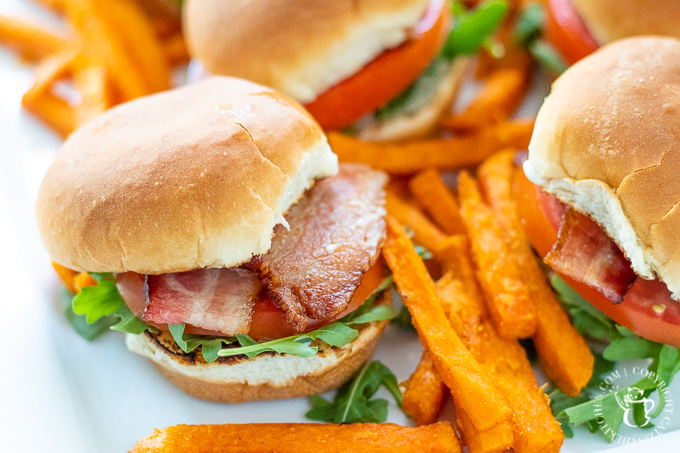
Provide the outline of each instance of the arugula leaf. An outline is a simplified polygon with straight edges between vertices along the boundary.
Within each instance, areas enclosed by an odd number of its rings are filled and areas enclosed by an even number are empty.
[[[373,361],[364,365],[352,380],[343,385],[338,391],[331,402],[320,396],[310,396],[311,409],[306,413],[306,418],[339,424],[344,423],[381,423],[387,420],[387,400],[381,398],[371,399],[382,385],[391,393],[400,408],[402,403],[402,393],[398,386],[397,380],[393,373],[380,361]]]
[[[331,346],[340,347],[350,343],[358,337],[358,331],[351,326],[377,321],[392,319],[398,313],[392,306],[374,305],[376,297],[383,291],[393,285],[392,276],[387,276],[359,308],[340,319],[332,323],[315,330],[306,333],[290,336],[261,343],[257,343],[247,335],[237,335],[236,338],[240,346],[221,349],[217,355],[221,357],[232,356],[244,354],[251,358],[266,352],[273,352],[307,357],[315,355],[318,351],[318,346],[312,346],[312,342],[318,339]]]
[[[581,334],[600,339],[604,338],[615,331],[615,323],[608,317],[588,302],[567,284],[558,276],[554,275],[551,280],[551,284],[558,294],[560,300],[571,316],[574,326]]]
[[[60,297],[65,301],[64,310],[65,318],[75,332],[88,341],[91,341],[98,337],[110,329],[110,327],[116,323],[116,319],[110,316],[105,316],[101,318],[93,323],[88,323],[85,315],[77,315],[73,310],[73,296],[64,288]]]
[[[507,13],[508,5],[506,1],[498,0],[489,0],[478,6],[475,10],[468,12],[464,12],[460,6],[454,3],[454,25],[444,44],[441,55],[446,58],[452,59],[460,55],[474,55],[495,32]]]
[[[402,307],[398,314],[392,319],[392,323],[401,329],[413,332],[416,332],[416,330],[412,323],[412,317],[406,306],[402,306]]]
[[[558,75],[562,74],[568,67],[567,63],[564,60],[551,44],[541,39],[532,42],[528,47],[529,52],[538,63],[547,70]]]
[[[564,72],[568,66],[556,50],[548,43],[542,39],[543,33],[543,26],[545,19],[545,14],[542,6],[537,3],[533,3],[525,9],[515,25],[514,33],[515,41],[526,49],[532,56],[542,67],[551,72],[558,75]]]
[[[451,64],[449,60],[444,58],[435,58],[412,84],[397,96],[384,106],[380,108],[375,112],[374,117],[377,121],[384,121],[396,117],[404,115],[408,115],[418,111],[423,107],[428,104],[435,95],[440,82],[446,78]]]
[[[514,38],[517,43],[526,47],[532,42],[541,37],[543,33],[543,26],[545,14],[542,6],[537,3],[532,3],[525,9],[515,25],[514,32]]]
[[[654,392],[658,392],[659,403],[654,413],[647,417],[642,404],[632,404],[633,421],[640,428],[648,429],[654,426],[649,420],[659,416],[665,404],[665,389],[680,370],[680,352],[676,348],[650,341],[640,337],[624,327],[617,324],[586,301],[556,275],[551,282],[571,316],[574,324],[581,333],[602,339],[609,339],[609,343],[601,355],[594,353],[596,359],[594,372],[591,380],[579,396],[572,398],[566,396],[558,389],[550,392],[551,410],[561,425],[567,438],[573,436],[571,425],[585,424],[592,432],[600,431],[610,443],[615,439],[626,413],[617,400],[626,396],[638,401],[648,397]],[[604,377],[614,369],[615,362],[630,359],[649,359],[648,376],[631,385],[607,393],[600,387]],[[599,426],[608,426],[608,430],[602,431]]]
[[[157,331],[136,317],[129,309],[118,292],[113,275],[105,273],[89,273],[97,281],[97,285],[83,288],[81,292],[72,297],[65,311],[66,319],[75,331],[82,337],[89,341],[93,340],[109,330],[113,330],[135,334],[140,334],[146,330]]]
[[[179,324],[169,325],[168,328],[175,341],[182,350],[186,353],[193,351],[200,346],[202,356],[206,362],[211,363],[217,360],[219,351],[226,345],[233,343],[233,339],[228,337],[220,337],[203,335],[189,334],[184,334],[185,324]]]
[[[122,303],[111,317],[114,318],[118,318],[118,322],[116,324],[112,325],[110,329],[113,330],[133,334],[140,334],[147,330],[155,333],[159,330],[149,325],[134,315],[125,303]]]
[[[73,304],[73,311],[79,315],[85,315],[88,323],[94,323],[102,317],[113,314],[120,305],[125,303],[119,293],[112,275],[90,274],[98,281],[98,285],[85,287],[74,297]]]

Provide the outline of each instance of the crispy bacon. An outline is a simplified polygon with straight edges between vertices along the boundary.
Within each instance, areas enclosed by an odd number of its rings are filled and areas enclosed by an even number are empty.
[[[341,166],[339,175],[319,181],[297,204],[290,208],[286,216],[290,229],[278,225],[275,229],[275,234],[270,251],[262,257],[261,272],[266,282],[272,299],[283,311],[287,322],[297,331],[303,331],[309,319],[321,319],[334,317],[346,308],[365,273],[377,259],[385,234],[384,186],[387,176],[362,165],[345,164]]]
[[[611,240],[600,226],[589,217],[568,206],[560,224],[557,240],[552,249],[545,257],[545,262],[557,272],[582,282],[596,289],[614,303],[621,303],[626,293],[635,280],[636,275],[632,269],[629,262],[616,244]]]
[[[255,303],[263,284],[257,273],[241,268],[230,268],[228,269],[199,269],[186,272],[147,276],[147,303],[142,319],[157,324],[173,324],[184,323],[229,335],[249,332]]]

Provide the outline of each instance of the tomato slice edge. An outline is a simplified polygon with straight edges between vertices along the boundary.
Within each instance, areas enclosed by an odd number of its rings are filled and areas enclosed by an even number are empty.
[[[654,341],[680,347],[680,302],[672,300],[667,288],[665,294],[658,284],[665,286],[662,282],[644,280],[638,277],[633,289],[627,293],[622,304],[615,305],[597,291],[582,283],[560,274],[563,280],[590,303],[618,323],[645,338]],[[557,237],[557,231],[552,225],[541,207],[538,194],[540,189],[528,180],[521,168],[517,168],[513,182],[513,196],[516,202],[518,214],[530,243],[542,258],[549,252]],[[666,305],[662,313],[658,313],[659,307]]]

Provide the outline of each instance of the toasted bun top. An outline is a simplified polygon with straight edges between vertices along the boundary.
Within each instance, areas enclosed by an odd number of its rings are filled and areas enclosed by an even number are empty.
[[[674,38],[640,37],[627,39],[608,45],[571,67],[553,84],[552,91],[539,111],[529,150],[529,163],[536,175],[545,180],[545,189],[594,218],[618,244],[630,260],[635,272],[647,278],[660,277],[677,299],[680,293],[680,41]]]
[[[240,79],[216,77],[196,84],[129,102],[108,111],[74,132],[62,147],[44,179],[37,199],[37,218],[40,234],[53,260],[72,269],[100,272],[134,272],[154,274],[184,271],[197,268],[234,266],[269,250],[274,225],[285,222],[283,215],[316,179],[337,173],[337,157],[332,153],[318,124],[296,103],[270,89]]]
[[[622,38],[643,35],[662,35],[680,38],[680,1],[674,0],[571,0],[583,19],[591,34],[601,45]]]
[[[429,0],[288,0],[284,2],[277,0],[187,0],[184,11],[184,31],[191,56],[201,59],[211,73],[242,77],[274,88],[304,103],[312,101],[321,93],[356,72],[384,50],[399,45],[407,39],[411,28],[419,21],[428,4]]]

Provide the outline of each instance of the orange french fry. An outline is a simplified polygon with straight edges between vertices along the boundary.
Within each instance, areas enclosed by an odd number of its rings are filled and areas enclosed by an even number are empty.
[[[28,111],[43,122],[63,138],[66,138],[75,128],[77,123],[76,118],[75,109],[65,101],[49,93],[45,93],[39,97],[24,97],[22,100],[22,106]]]
[[[170,17],[151,17],[151,24],[154,34],[158,39],[163,40],[167,39],[181,32],[181,22],[178,18]]]
[[[97,284],[96,280],[86,272],[80,272],[74,277],[73,282],[74,292],[79,292],[82,288],[90,286],[96,286]]]
[[[161,46],[154,36],[151,24],[135,4],[128,0],[118,0],[114,2],[99,0],[79,0],[65,3],[65,10],[67,19],[81,35],[84,46],[84,53],[92,60],[105,64],[108,69],[110,79],[124,100],[132,99],[169,88],[169,69]]]
[[[61,265],[53,261],[51,264],[69,292],[74,293],[78,292],[74,284],[74,278],[80,273],[71,269]]]
[[[409,181],[409,186],[416,200],[444,232],[452,235],[465,233],[465,228],[460,217],[458,202],[448,187],[444,184],[439,173],[433,169],[429,169],[419,173]]]
[[[77,109],[77,116],[78,126],[97,116],[112,106],[112,101],[106,74],[106,68],[99,66],[85,66],[75,70],[73,78],[77,90],[80,94],[82,99],[81,103]]]
[[[517,215],[515,202],[512,197],[512,182],[515,171],[512,161],[513,151],[507,151],[493,156],[479,168],[478,177],[485,194],[505,233],[505,239],[515,260],[519,265],[523,281],[536,308],[537,314],[536,331],[533,338],[542,366],[551,380],[566,394],[572,396],[578,395],[590,379],[593,371],[594,358],[586,343],[573,326],[549,285],[537,259],[532,251]]]
[[[388,189],[386,195],[386,208],[388,213],[413,231],[413,237],[414,241],[429,250],[433,250],[442,241],[448,237],[436,226],[415,206],[405,201]]]
[[[487,318],[479,291],[474,296],[463,289],[476,285],[474,280],[466,282],[460,280],[466,272],[461,272],[459,276],[454,276],[455,271],[450,271],[436,283],[438,293],[445,306],[450,308],[449,316],[456,331],[466,344],[472,354],[488,374],[513,411],[511,423],[513,432],[512,447],[516,453],[536,453],[559,452],[564,437],[559,424],[552,415],[546,396],[537,383],[532,369],[523,349],[516,340],[501,338]],[[504,450],[510,446],[498,445],[498,437],[507,440],[507,436],[499,437],[497,433],[482,432],[468,427],[464,437],[477,442],[495,446],[486,448],[493,451]],[[464,250],[460,261],[468,261],[467,267],[471,267],[471,260]]]
[[[42,61],[36,70],[34,83],[22,98],[22,106],[45,123],[63,137],[68,136],[74,129],[76,125],[76,117],[74,108],[70,104],[54,95],[51,90],[54,83],[70,73],[79,57],[76,51],[68,50]]]
[[[479,281],[486,298],[487,306],[497,332],[504,338],[524,338],[534,334],[536,325],[536,311],[520,275],[520,270],[503,239],[503,234],[490,208],[484,204],[476,183],[467,172],[461,172],[459,179],[459,192],[462,217],[471,241],[471,251],[476,267]]]
[[[430,353],[440,376],[450,390],[457,402],[469,416],[474,426],[481,430],[489,429],[510,418],[511,410],[486,373],[474,358],[453,329],[444,312],[434,284],[422,260],[417,254],[409,237],[396,220],[388,215],[387,222],[387,235],[383,250],[383,254],[391,270],[399,292],[412,317],[413,323],[423,344]]]
[[[517,120],[518,121],[503,122],[480,130],[468,135],[450,138],[439,138],[398,143],[390,142],[365,142],[337,132],[329,132],[328,137],[329,143],[341,162],[359,162],[395,174],[408,174],[431,168],[443,170],[453,170],[476,165],[495,152],[508,147],[527,148],[533,128],[533,121]]]
[[[418,451],[438,453],[461,453],[462,449],[454,430],[448,421],[419,427],[405,427],[390,423],[375,424],[361,423],[340,425],[304,423],[263,423],[212,425],[178,425],[154,430],[154,433],[138,441],[129,453],[182,453],[186,452],[293,453],[316,451],[331,453],[352,451],[358,453],[382,451],[393,453],[411,453],[416,445]]]
[[[40,26],[2,15],[0,15],[0,44],[11,49],[27,60],[35,61],[53,54],[62,52],[76,45],[72,41],[56,32],[48,30]]]
[[[163,41],[162,46],[168,62],[169,62],[170,66],[176,66],[182,64],[188,63],[189,57],[185,42],[183,37],[180,33],[170,37]]]
[[[479,128],[489,124],[505,120],[517,107],[521,103],[528,88],[529,74],[528,68],[524,69],[512,68],[502,68],[493,72],[488,78],[485,85],[478,94],[461,113],[444,117],[440,122],[440,125],[453,131],[466,131]]]
[[[440,415],[448,390],[438,374],[431,356],[425,349],[415,370],[408,381],[408,386],[403,395],[402,406],[403,411],[410,416],[418,426],[434,423]]]
[[[512,447],[514,438],[513,427],[509,421],[505,421],[497,426],[485,431],[481,431],[475,428],[468,416],[454,401],[454,405],[456,408],[456,413],[457,425],[463,441],[468,447],[469,453],[497,453],[504,452]]]
[[[170,70],[167,58],[161,43],[156,37],[151,20],[145,14],[138,3],[131,0],[120,0],[112,1],[95,0],[100,2],[102,14],[109,15],[110,20],[123,44],[125,50],[139,69],[150,91],[155,92],[170,89]]]

